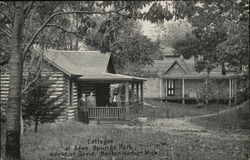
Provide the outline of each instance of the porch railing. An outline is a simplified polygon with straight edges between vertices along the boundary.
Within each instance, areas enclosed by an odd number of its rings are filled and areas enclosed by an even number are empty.
[[[104,119],[108,118],[106,119],[121,119],[126,118],[126,108],[124,107],[92,107],[90,108],[89,109],[89,118],[99,119],[98,118]]]

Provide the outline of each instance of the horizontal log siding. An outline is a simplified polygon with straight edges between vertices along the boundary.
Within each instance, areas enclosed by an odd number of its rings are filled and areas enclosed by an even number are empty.
[[[68,99],[69,94],[68,87],[68,83],[69,79],[64,73],[60,72],[46,71],[47,72],[42,72],[42,75],[45,76],[52,76],[48,79],[53,83],[51,86],[50,90],[54,90],[54,91],[50,97],[51,98],[55,98],[59,95],[65,94],[55,103],[59,103],[61,102],[66,98]],[[70,119],[74,119],[75,117],[75,109],[77,106],[77,88],[75,82],[73,85],[73,106],[70,107],[69,103],[68,101],[61,106],[66,108],[65,112],[57,119],[60,121]],[[0,75],[0,95],[1,101],[6,101],[8,100],[9,86],[9,74],[7,73]],[[24,73],[24,79],[27,74]]]
[[[58,121],[68,120],[68,111],[69,103],[68,98],[69,94],[68,87],[68,83],[69,79],[68,78],[65,74],[61,73],[55,73],[57,74],[53,74],[53,76],[48,79],[51,81],[52,81],[51,90],[55,90],[54,91],[50,97],[50,98],[54,97],[61,96],[58,100],[58,104],[59,103],[63,101],[68,100],[60,107],[64,107],[65,109],[65,110],[62,114],[62,115],[58,117]],[[60,95],[64,95],[62,96]]]
[[[72,104],[70,105],[69,106],[67,111],[68,115],[68,119],[77,119],[77,115],[78,99],[77,86],[75,82],[72,82],[72,88],[70,89],[72,92],[72,98],[71,96],[72,100]]]
[[[9,75],[7,74],[4,74],[0,75],[0,97],[1,101],[7,101],[9,90]]]

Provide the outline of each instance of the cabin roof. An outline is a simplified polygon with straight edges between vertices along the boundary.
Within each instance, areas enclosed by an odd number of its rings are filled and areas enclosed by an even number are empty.
[[[69,75],[74,75],[78,77],[78,80],[83,80],[104,81],[142,81],[146,80],[146,79],[124,75],[109,73],[107,73],[107,70],[111,56],[111,54],[109,53],[102,53],[99,51],[71,51],[51,50],[47,50],[44,54],[45,60],[46,60],[53,65],[65,73]]]
[[[83,75],[77,79],[84,81],[91,81],[89,80],[98,82],[109,81],[117,82],[134,81],[146,81],[146,79],[132,76],[125,75],[119,74],[115,74],[103,72],[104,73],[98,74],[87,74]]]
[[[67,73],[75,75],[81,75],[89,73],[99,73],[106,72],[107,68],[110,58],[110,53],[102,54],[101,52],[97,51],[68,51],[50,50],[46,50],[48,51],[44,54],[46,59],[60,69],[67,72]]]
[[[160,75],[161,78],[176,79],[205,79],[207,77],[207,73],[203,72],[202,73],[189,75]],[[217,72],[211,72],[209,75],[210,79],[226,79],[238,77],[243,75],[241,74],[229,73],[225,75],[223,75]]]

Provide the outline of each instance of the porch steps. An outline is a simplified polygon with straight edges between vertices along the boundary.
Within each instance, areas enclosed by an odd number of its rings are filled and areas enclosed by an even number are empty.
[[[138,118],[142,116],[143,115],[143,111],[141,111],[137,114],[129,117],[129,124],[134,122],[138,120]]]

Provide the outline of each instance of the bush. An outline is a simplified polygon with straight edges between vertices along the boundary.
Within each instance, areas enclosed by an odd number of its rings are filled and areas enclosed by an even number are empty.
[[[202,84],[201,88],[198,92],[198,97],[197,95],[196,101],[198,105],[198,107],[200,107],[207,103],[208,102],[214,99],[215,99],[215,98],[217,94],[213,91],[214,85],[213,83],[209,81],[208,84],[204,83],[205,84]]]
[[[35,132],[37,132],[37,128],[38,124],[48,123],[53,122],[60,116],[61,116],[65,109],[64,104],[66,103],[67,99],[67,98],[63,97],[67,94],[65,94],[66,90],[62,91],[64,92],[59,95],[55,95],[57,96],[53,98],[50,96],[55,96],[54,93],[56,92],[52,86],[52,82],[49,82],[48,77],[44,77],[40,76],[36,81],[36,82],[30,85],[31,90],[25,94],[24,93],[22,107],[23,105],[23,116],[25,123],[25,125],[30,126],[33,121],[35,124]]]
[[[5,123],[7,119],[7,101],[6,100],[2,100],[0,103],[1,107],[0,118],[0,123]]]

